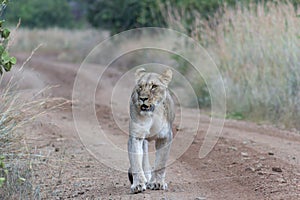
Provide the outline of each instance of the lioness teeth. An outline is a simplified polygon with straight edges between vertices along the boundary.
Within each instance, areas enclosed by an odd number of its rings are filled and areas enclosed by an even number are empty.
[[[154,110],[154,106],[152,105],[148,106],[144,104],[142,105],[141,106],[141,110],[144,111],[149,111],[153,112]]]

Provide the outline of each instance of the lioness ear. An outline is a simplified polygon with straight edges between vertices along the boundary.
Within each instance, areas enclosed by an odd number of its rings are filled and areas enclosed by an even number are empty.
[[[136,81],[137,83],[139,79],[145,74],[146,70],[144,68],[140,68],[136,70],[135,75]]]
[[[160,78],[163,84],[167,86],[168,86],[168,85],[170,82],[172,78],[172,71],[171,69],[167,69],[162,73],[164,74],[161,74]]]

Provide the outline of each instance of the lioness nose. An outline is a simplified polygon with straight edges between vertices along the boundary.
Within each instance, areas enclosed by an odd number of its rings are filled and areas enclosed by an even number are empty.
[[[140,97],[140,100],[144,102],[145,101],[149,99],[146,97]]]

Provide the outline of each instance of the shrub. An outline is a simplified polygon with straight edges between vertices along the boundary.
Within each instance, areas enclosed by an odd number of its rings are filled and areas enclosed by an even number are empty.
[[[10,34],[10,30],[4,27],[4,20],[0,20],[0,76],[2,75],[5,70],[6,72],[10,71],[12,66],[16,64],[16,58],[10,56],[7,49],[8,47],[9,38]],[[0,13],[3,12],[7,4],[7,1],[3,0],[1,2],[0,9]]]
[[[126,0],[128,1],[120,0],[109,1],[103,0],[89,0],[88,15],[88,21],[95,27],[99,27],[110,30],[112,34],[131,29],[135,28],[146,27],[165,27],[167,24],[166,17],[163,12],[168,5],[173,7],[177,9],[184,10],[185,20],[183,23],[185,23],[185,27],[189,27],[194,19],[193,15],[194,11],[201,13],[201,15],[207,17],[215,12],[219,7],[225,1],[231,5],[236,1],[230,0],[226,0],[222,1],[218,0],[177,0],[173,1],[165,0]]]
[[[110,30],[112,34],[114,34],[126,30],[134,28],[152,26],[161,26],[165,24],[160,11],[159,5],[157,0],[142,0],[144,1],[136,0],[129,0],[125,1],[121,0],[108,1],[104,0],[90,0],[88,10],[88,21],[95,27],[99,27]]]
[[[45,28],[54,26],[63,27],[71,27],[74,25],[74,21],[71,10],[67,0],[42,0],[44,1],[38,0],[16,0],[10,2],[10,6],[7,9],[5,13],[5,17],[9,23],[16,24],[21,19],[23,27],[30,27]]]

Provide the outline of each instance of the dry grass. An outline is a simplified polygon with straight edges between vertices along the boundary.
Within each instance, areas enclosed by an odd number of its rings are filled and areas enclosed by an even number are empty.
[[[296,11],[291,3],[272,3],[268,2],[267,4],[252,4],[247,8],[239,6],[235,8],[230,8],[224,7],[224,12],[207,21],[201,19],[199,13],[195,18],[191,35],[200,42],[209,52],[218,66],[223,76],[227,94],[227,108],[230,114],[245,117],[257,121],[268,121],[283,124],[289,127],[295,127],[300,128],[298,121],[300,114],[300,57],[299,34],[300,20],[297,16],[299,9]],[[182,19],[179,12],[168,13],[170,27],[180,28],[185,31],[182,25]]]
[[[22,74],[23,66],[19,69],[21,70],[16,70],[15,74],[14,74],[7,80],[3,82],[3,75],[0,79],[0,102],[1,100],[0,109],[0,147],[4,147],[9,144],[8,141],[14,141],[18,136],[17,130],[21,129],[27,124],[33,121],[40,116],[52,109],[59,107],[68,102],[64,99],[60,98],[53,98],[46,95],[47,91],[51,89],[50,86],[43,89],[34,93],[27,90],[19,90],[18,87],[21,80],[16,78],[21,77],[16,74]]]
[[[46,95],[50,87],[34,93],[27,90],[23,91],[18,89],[20,80],[16,78],[18,73],[22,73],[22,70],[15,72],[17,73],[6,80],[3,80],[3,75],[0,79],[0,157],[1,155],[0,177],[5,178],[4,184],[0,189],[0,199],[32,199],[34,194],[33,195],[32,176],[32,161],[34,157],[30,152],[26,144],[24,146],[24,135],[28,129],[29,125],[36,119],[50,110],[58,108],[69,102],[61,98],[53,98]]]
[[[57,28],[44,29],[38,29],[18,28],[18,30],[12,33],[11,50],[13,52],[29,52],[33,50],[37,46],[42,44],[42,48],[39,48],[39,53],[43,53],[52,54],[59,57],[58,59],[65,61],[79,62],[83,60],[88,53],[99,43],[109,36],[108,32],[102,31],[98,31],[93,29],[79,30],[69,30]]]

